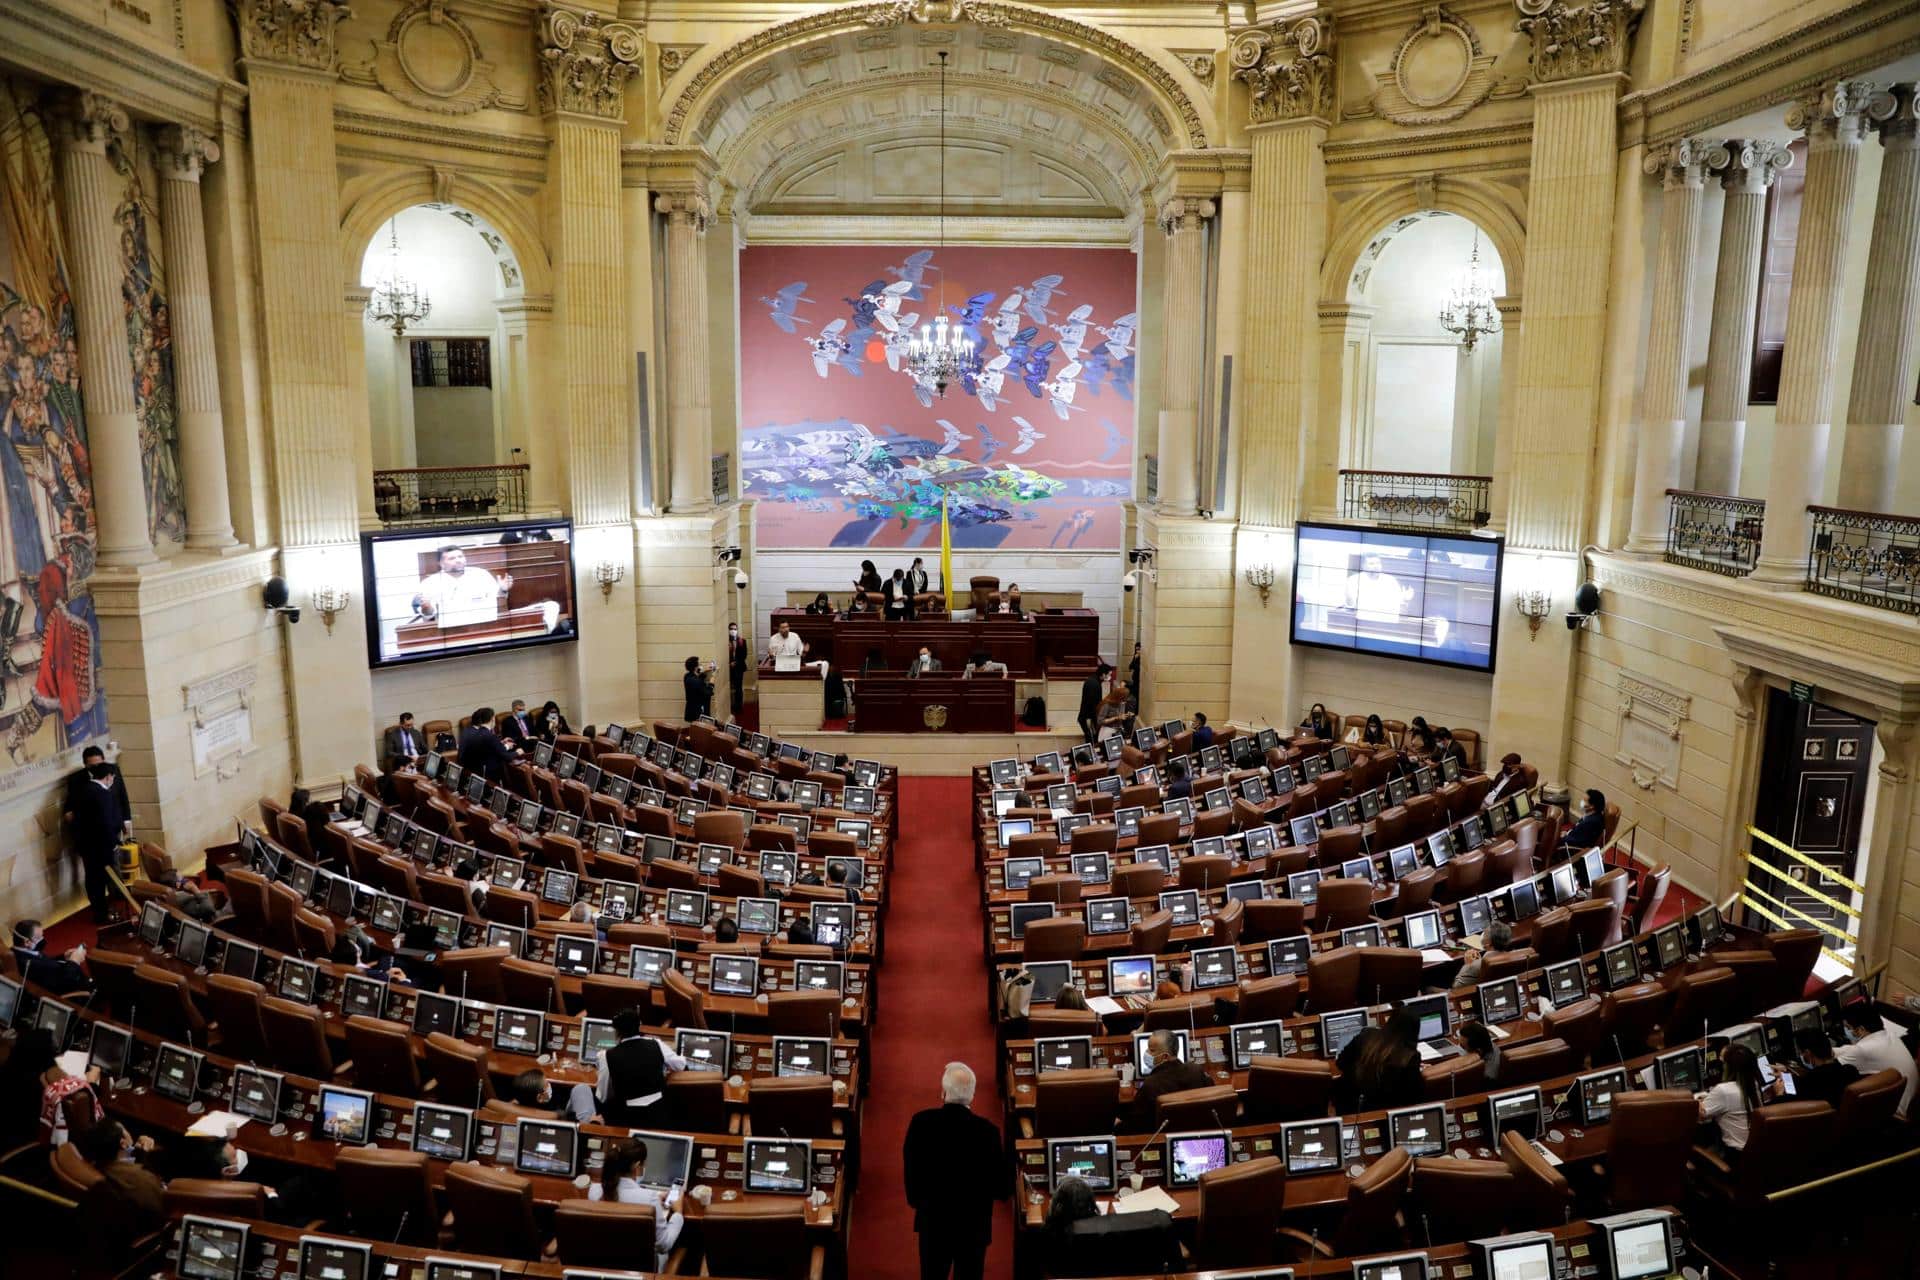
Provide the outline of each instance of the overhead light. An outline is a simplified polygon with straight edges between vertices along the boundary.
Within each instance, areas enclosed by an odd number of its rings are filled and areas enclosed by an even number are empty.
[[[944,300],[944,278],[943,271],[938,310],[932,325],[923,325],[917,335],[908,340],[906,355],[907,369],[920,389],[943,398],[950,383],[979,371],[980,361],[976,345],[961,326],[950,324]],[[946,184],[945,122],[946,108],[945,80],[948,52],[942,49],[938,54],[940,67],[939,156],[939,248],[944,253]]]
[[[390,219],[390,243],[387,270],[374,284],[366,309],[366,316],[374,322],[391,325],[396,337],[403,336],[408,325],[416,325],[431,315],[432,303],[426,292],[401,271],[397,235],[396,219]]]
[[[1439,323],[1444,330],[1460,337],[1462,349],[1471,354],[1481,336],[1501,332],[1501,320],[1491,292],[1480,279],[1478,272],[1478,232],[1476,228],[1470,263],[1466,273],[1450,290],[1439,315]]]

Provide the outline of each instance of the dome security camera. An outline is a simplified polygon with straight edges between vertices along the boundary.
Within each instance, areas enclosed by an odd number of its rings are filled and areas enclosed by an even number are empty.
[[[1131,593],[1136,589],[1139,579],[1138,572],[1130,571],[1123,576],[1122,585],[1125,592]]]
[[[741,590],[745,590],[749,584],[749,575],[742,569],[736,569],[733,576],[733,582],[736,588]]]

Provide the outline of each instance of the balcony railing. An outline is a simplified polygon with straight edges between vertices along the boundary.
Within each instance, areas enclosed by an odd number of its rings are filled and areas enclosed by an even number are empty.
[[[1807,582],[1810,591],[1853,602],[1911,614],[1920,614],[1920,518],[1815,506],[1808,507],[1812,525]]]
[[[1492,476],[1344,469],[1339,472],[1342,486],[1342,509],[1346,518],[1372,521],[1385,526],[1414,529],[1472,530],[1485,526],[1490,518],[1489,499]]]
[[[1665,561],[1735,577],[1751,574],[1759,552],[1766,504],[1761,500],[1705,492],[1669,489],[1669,525]]]
[[[429,525],[506,519],[524,515],[528,509],[528,464],[390,469],[374,471],[375,510],[383,524],[390,526]]]

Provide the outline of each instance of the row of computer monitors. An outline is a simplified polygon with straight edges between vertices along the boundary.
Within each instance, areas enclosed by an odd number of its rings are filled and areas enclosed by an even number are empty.
[[[1267,751],[1282,744],[1278,731],[1265,727],[1252,735],[1237,735],[1222,745],[1208,745],[1184,758],[1191,774],[1208,773],[1224,769],[1229,763],[1236,769],[1263,768]],[[1042,775],[1064,774],[1068,761],[1078,768],[1122,759],[1124,742],[1116,734],[1092,744],[1077,744],[1065,756],[1055,750],[1035,755],[1030,772]],[[1313,781],[1328,769],[1341,770],[1351,766],[1351,751],[1346,744],[1333,744],[1327,751],[1303,757],[1302,770],[1306,781]],[[1141,726],[1134,731],[1133,745],[1147,753],[1185,731],[1184,721],[1172,720],[1157,726]],[[989,777],[995,787],[1014,787],[1029,772],[1017,758],[1002,758],[988,762]],[[1447,760],[1453,769],[1444,778],[1451,782],[1458,776],[1459,761]],[[1291,782],[1279,789],[1291,790]],[[1420,765],[1431,771],[1436,766]]]
[[[178,1231],[173,1274],[184,1280],[239,1280],[257,1269],[248,1265],[251,1229],[247,1223],[197,1216],[185,1216]],[[281,1271],[274,1256],[278,1247],[264,1240],[259,1245],[268,1268],[259,1274],[291,1275],[298,1280],[377,1280],[400,1273],[390,1264],[383,1268],[369,1243],[316,1235],[303,1235],[288,1247],[293,1272]],[[507,1264],[429,1256],[414,1269],[417,1280],[501,1280],[522,1274],[524,1263]],[[561,1280],[630,1280],[635,1273],[576,1268],[563,1268]]]

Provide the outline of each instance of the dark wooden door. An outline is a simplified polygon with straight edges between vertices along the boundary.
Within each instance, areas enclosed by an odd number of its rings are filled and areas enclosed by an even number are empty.
[[[1860,840],[1875,724],[1814,701],[1799,701],[1783,690],[1770,689],[1767,723],[1754,825],[1821,865],[1813,868],[1758,840],[1751,842],[1755,856],[1784,873],[1786,880],[1758,871],[1751,878],[1764,890],[1817,920],[1850,933],[1856,932],[1849,917],[1809,893],[1794,890],[1802,884],[1842,903],[1851,903],[1851,892],[1830,877],[1832,872],[1858,881]]]

